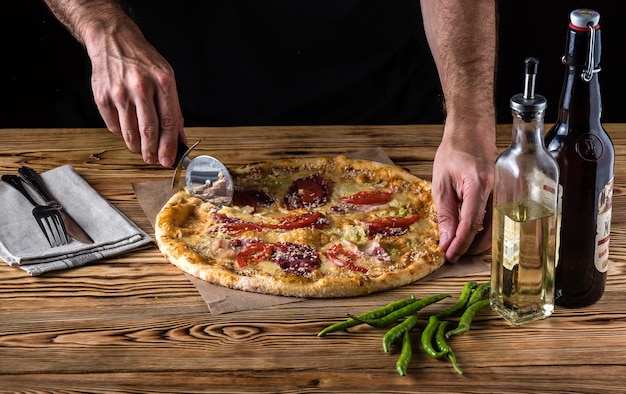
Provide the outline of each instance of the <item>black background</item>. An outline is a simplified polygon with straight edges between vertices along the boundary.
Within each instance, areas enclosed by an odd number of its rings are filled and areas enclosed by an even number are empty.
[[[510,123],[509,97],[522,91],[523,75],[523,59],[528,56],[539,57],[540,63],[537,91],[548,99],[546,125],[554,122],[565,68],[560,61],[564,48],[569,12],[576,8],[590,7],[601,13],[602,41],[603,47],[600,79],[603,98],[603,122],[626,122],[625,78],[623,58],[626,36],[624,28],[625,10],[624,2],[615,0],[573,1],[568,0],[558,1],[545,0],[499,1],[499,59],[496,95],[499,123]],[[0,69],[0,128],[15,127],[19,128],[101,126],[102,124],[80,124],[62,123],[55,111],[55,103],[63,98],[70,86],[77,84],[89,90],[88,76],[78,81],[76,75],[83,75],[86,57],[84,50],[52,16],[43,3],[37,0],[20,0],[4,3],[0,16],[0,35],[2,43]],[[87,100],[84,104],[90,111],[96,111],[93,103]]]

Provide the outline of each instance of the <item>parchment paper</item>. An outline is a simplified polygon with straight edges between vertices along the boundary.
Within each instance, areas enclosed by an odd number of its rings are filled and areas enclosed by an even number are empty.
[[[306,301],[305,299],[261,294],[230,289],[203,281],[189,274],[185,274],[198,290],[212,314],[218,314],[256,308],[261,308],[281,304]],[[132,184],[138,201],[153,227],[158,213],[163,206],[175,192],[171,187],[171,180],[137,182]],[[419,281],[426,281],[446,277],[459,277],[489,270],[489,266],[480,256],[464,256],[455,264],[447,263],[438,270]],[[375,148],[346,154],[349,158],[366,159],[386,163],[393,164],[382,148]]]

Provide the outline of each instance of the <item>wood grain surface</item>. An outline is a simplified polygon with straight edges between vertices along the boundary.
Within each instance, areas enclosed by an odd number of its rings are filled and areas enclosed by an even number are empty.
[[[412,294],[419,297],[446,291],[456,296],[467,280],[488,281],[488,273],[416,283],[396,290],[358,298],[307,301],[213,316],[188,278],[162,257],[156,247],[93,263],[87,266],[31,278],[22,271],[0,263],[0,392],[171,393],[402,393],[425,392],[471,393],[624,393],[626,389],[626,164],[626,125],[608,124],[617,152],[609,277],[604,297],[595,305],[578,309],[558,308],[550,318],[516,328],[488,309],[479,314],[469,333],[450,339],[464,376],[457,375],[448,363],[427,357],[419,348],[418,331],[413,332],[414,355],[406,377],[399,376],[394,368],[399,349],[384,354],[381,344],[383,330],[363,327],[318,338],[315,334],[327,325],[344,318],[347,312],[359,313]],[[190,141],[205,138],[193,155],[211,154],[231,166],[284,157],[330,155],[381,146],[396,163],[429,180],[442,126],[424,126],[195,128],[186,130]],[[41,172],[68,163],[106,198],[140,226],[153,234],[150,224],[134,196],[131,181],[170,179],[172,170],[143,164],[139,156],[128,152],[120,137],[99,129],[0,129],[0,173],[12,173],[25,164]],[[501,125],[498,138],[501,149],[510,143],[510,125]],[[454,301],[449,299],[433,309],[442,308]]]

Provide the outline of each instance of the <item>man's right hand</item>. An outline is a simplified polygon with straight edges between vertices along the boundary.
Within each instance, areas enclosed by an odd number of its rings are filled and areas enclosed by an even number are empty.
[[[169,64],[143,37],[132,34],[117,34],[92,37],[87,47],[92,64],[92,87],[95,101],[108,129],[112,132],[122,135],[127,146],[133,152],[141,152],[144,161],[149,164],[160,163],[167,168],[174,163],[178,137],[185,139],[183,131],[183,118],[179,103],[174,72]]]
[[[179,102],[174,71],[170,65],[145,38],[135,23],[115,1],[105,0],[78,1],[74,0],[45,0],[53,13],[86,48],[92,65],[92,88],[96,104],[107,127],[111,132],[122,135],[127,146],[132,152],[141,153],[144,161],[150,164],[159,164],[169,167],[174,164],[178,137],[187,143],[183,128],[183,117]]]

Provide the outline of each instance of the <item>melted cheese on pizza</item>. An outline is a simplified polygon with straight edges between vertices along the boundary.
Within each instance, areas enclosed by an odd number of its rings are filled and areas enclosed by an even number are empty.
[[[312,267],[287,272],[305,277],[363,274],[374,276],[397,269],[410,263],[409,253],[421,247],[434,235],[431,221],[421,221],[422,215],[431,216],[428,190],[414,190],[415,185],[402,178],[375,179],[369,174],[355,171],[337,172],[335,177],[326,173],[320,175],[319,169],[307,169],[296,173],[269,175],[259,179],[254,176],[235,180],[237,191],[251,193],[253,205],[241,204],[219,208],[209,203],[202,203],[194,218],[189,221],[189,244],[195,245],[196,251],[245,274],[263,272],[275,276],[290,267],[290,260],[302,260],[301,250],[294,247],[288,251],[276,250],[273,245],[306,245],[316,251],[319,264]],[[288,208],[303,192],[312,204]],[[300,181],[301,188],[311,188],[312,192],[296,188],[295,196],[289,197],[290,191]],[[324,184],[328,187],[320,192],[318,184]],[[319,215],[314,221],[311,215]]]
[[[398,167],[339,157],[331,158],[290,159],[256,164],[232,170],[236,191],[231,206],[220,207],[192,196],[183,189],[172,197],[157,217],[155,232],[158,246],[170,260],[186,272],[203,279],[229,287],[251,291],[305,297],[330,297],[359,295],[408,284],[439,268],[444,262],[443,254],[438,247],[438,232],[429,184]]]

